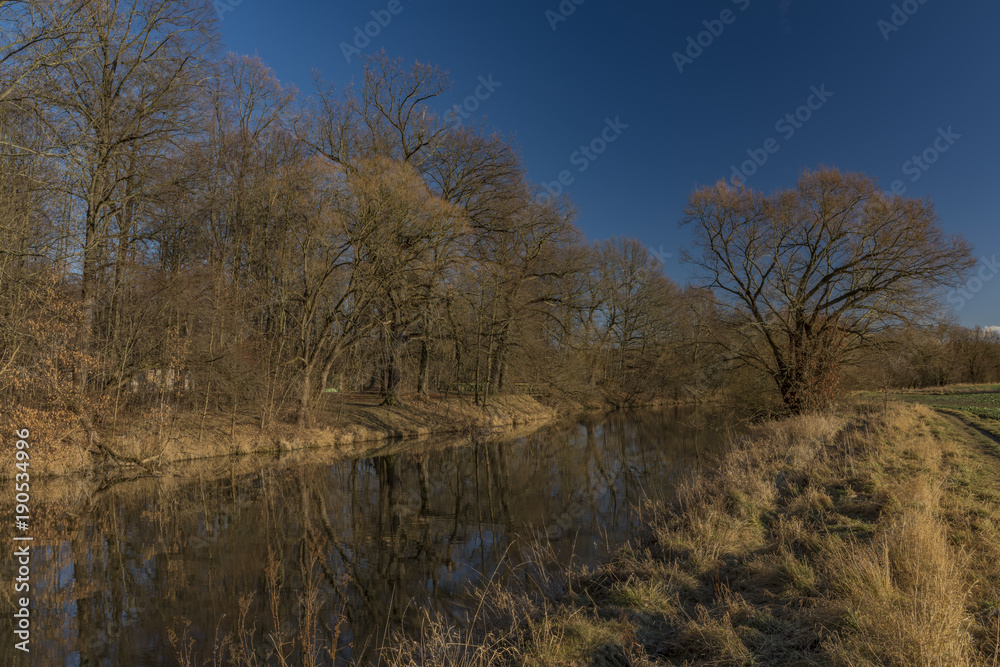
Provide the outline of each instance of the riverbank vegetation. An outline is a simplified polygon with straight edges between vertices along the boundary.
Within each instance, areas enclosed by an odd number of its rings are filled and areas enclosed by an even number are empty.
[[[0,105],[3,149],[0,160],[0,390],[5,421],[67,446],[74,440],[96,453],[126,425],[163,410],[259,423],[262,430],[285,424],[312,427],[331,393],[375,392],[387,408],[406,403],[409,397],[466,395],[484,409],[498,396],[518,394],[619,405],[706,390],[695,381],[698,329],[684,305],[705,299],[672,283],[640,242],[624,239],[588,243],[572,225],[572,208],[529,181],[515,145],[503,136],[451,122],[439,105],[450,84],[438,68],[377,55],[367,59],[362,82],[344,89],[319,79],[310,99],[301,98],[255,57],[218,54],[211,5],[172,0],[137,0],[111,6],[83,1],[73,12],[58,3],[4,3]]]
[[[275,454],[322,448],[336,448],[335,459],[376,457],[392,441],[450,435],[476,438],[501,431],[508,433],[539,428],[558,417],[560,412],[525,395],[496,396],[487,406],[478,406],[468,397],[429,399],[413,395],[404,406],[386,406],[373,396],[355,395],[320,402],[317,406],[318,423],[313,429],[278,423],[263,426],[258,419],[241,414],[198,413],[173,410],[167,406],[122,416],[112,433],[92,427],[66,431],[61,438],[40,438],[33,451],[32,466],[35,475],[69,475],[82,472],[96,473],[107,483],[160,473],[163,465],[222,457]]]
[[[471,623],[460,629],[432,616],[419,639],[402,639],[385,653],[390,664],[807,665],[995,665],[1000,656],[1000,442],[970,430],[955,419],[919,405],[865,403],[839,412],[816,413],[763,424],[737,442],[719,461],[684,480],[673,498],[651,500],[641,511],[649,532],[645,542],[627,545],[611,562],[595,569],[531,569],[522,588],[484,588],[472,602]]]
[[[366,58],[363,77],[345,89],[319,78],[308,96],[285,85],[259,58],[221,53],[210,4],[167,0],[67,4],[30,1],[0,4],[0,373],[3,429],[28,428],[53,446],[113,459],[112,442],[138,421],[160,422],[165,411],[207,421],[258,424],[260,430],[321,426],[330,393],[368,391],[387,407],[459,392],[483,408],[499,396],[530,395],[549,403],[621,405],[752,396],[755,410],[795,412],[823,406],[857,381],[849,369],[863,363],[862,385],[904,386],[999,379],[1000,343],[994,330],[931,326],[936,290],[959,283],[973,266],[971,247],[946,234],[929,202],[884,195],[871,178],[830,169],[804,173],[796,186],[770,194],[724,185],[698,189],[680,217],[695,241],[688,258],[700,273],[685,287],[668,278],[658,257],[635,239],[586,240],[574,226],[573,204],[531,181],[514,141],[479,125],[455,123],[444,105],[450,83],[441,69],[377,54]],[[138,460],[146,461],[160,445],[149,442]]]

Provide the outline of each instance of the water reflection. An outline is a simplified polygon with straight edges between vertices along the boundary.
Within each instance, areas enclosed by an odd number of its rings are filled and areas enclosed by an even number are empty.
[[[706,414],[682,409],[591,417],[547,428],[526,437],[460,446],[454,441],[420,445],[423,451],[397,451],[373,458],[324,464],[321,453],[198,465],[193,472],[140,480],[95,490],[85,481],[34,482],[31,664],[172,665],[191,640],[195,656],[207,658],[223,636],[236,635],[236,648],[264,655],[281,649],[297,664],[303,621],[315,609],[321,630],[304,644],[363,661],[387,629],[415,627],[421,607],[452,614],[467,587],[490,577],[516,577],[536,538],[550,543],[561,562],[595,563],[637,531],[633,509],[646,494],[667,493],[679,474],[725,438],[704,425]],[[10,641],[0,642],[0,664],[28,664]],[[7,582],[16,565],[10,553],[0,559]],[[3,636],[12,637],[12,618],[6,613],[0,621]],[[249,641],[239,643],[240,627]]]

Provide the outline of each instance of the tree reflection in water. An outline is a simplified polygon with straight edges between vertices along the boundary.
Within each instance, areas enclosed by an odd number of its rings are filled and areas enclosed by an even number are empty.
[[[415,630],[425,609],[459,616],[469,587],[492,578],[499,584],[522,576],[536,539],[547,541],[559,562],[594,563],[637,534],[634,508],[647,495],[668,493],[679,474],[696,462],[698,453],[722,445],[722,433],[693,423],[690,408],[591,416],[546,428],[529,436],[475,443],[452,441],[427,442],[371,459],[323,463],[323,452],[203,464],[186,472],[127,482],[96,491],[86,481],[39,480],[33,497],[36,529],[32,564],[32,660],[37,664],[168,665],[178,661],[168,632],[188,633],[197,654],[208,657],[219,639],[240,629],[240,599],[252,594],[243,626],[255,630],[250,640],[261,659],[277,641],[300,647],[303,591],[315,589],[319,624],[317,647],[329,649],[336,635],[338,656],[364,659],[382,641],[386,631]],[[0,645],[0,664],[16,664],[12,641]],[[5,576],[15,572],[10,553],[2,557]],[[11,616],[4,615],[0,628],[11,637]]]

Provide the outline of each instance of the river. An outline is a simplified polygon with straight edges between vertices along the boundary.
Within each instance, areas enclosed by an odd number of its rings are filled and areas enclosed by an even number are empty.
[[[328,462],[329,451],[196,462],[160,475],[106,486],[92,480],[40,479],[32,483],[31,654],[14,650],[12,614],[0,618],[0,665],[176,665],[187,649],[195,665],[208,657],[243,628],[247,647],[261,657],[276,643],[298,644],[304,617],[318,620],[315,646],[330,650],[335,640],[337,657],[365,662],[388,632],[413,633],[427,612],[458,618],[470,586],[518,576],[540,547],[558,563],[596,564],[639,533],[636,510],[647,496],[668,495],[677,478],[726,441],[725,432],[712,428],[713,415],[686,407],[591,416],[553,424],[523,437],[503,437],[472,443],[451,438],[401,444],[383,457]],[[1,558],[6,609],[14,609],[12,581],[17,565],[11,549]]]

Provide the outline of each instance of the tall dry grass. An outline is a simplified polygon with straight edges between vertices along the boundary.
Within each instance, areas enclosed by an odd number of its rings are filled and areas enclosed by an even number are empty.
[[[911,665],[971,665],[970,621],[967,609],[968,590],[963,577],[963,557],[949,545],[944,525],[928,512],[906,511],[882,530],[876,539],[866,544],[849,541],[831,542],[827,556],[832,592],[849,605],[851,629],[842,633],[830,648],[850,664],[864,659],[886,664]]]
[[[283,609],[281,597],[282,582],[286,575],[280,558],[270,549],[263,570],[266,587],[263,617],[255,616],[260,610],[252,593],[241,596],[234,629],[229,632],[216,631],[214,639],[208,646],[198,646],[190,631],[190,622],[181,618],[174,628],[168,629],[168,639],[173,649],[176,662],[181,667],[213,666],[258,667],[276,665],[280,667],[333,665],[336,661],[345,618],[343,604],[332,626],[323,623],[321,602],[322,570],[326,552],[323,540],[314,539],[303,545],[304,553],[302,590],[298,595],[296,609],[290,619]]]
[[[983,560],[989,546],[960,533],[953,518],[983,493],[954,478],[972,454],[962,435],[947,431],[936,414],[923,407],[890,405],[808,415],[762,424],[735,441],[729,451],[680,483],[673,500],[654,502],[641,511],[650,535],[645,543],[626,545],[613,561],[593,571],[566,572],[564,584],[540,599],[495,589],[479,600],[480,609],[504,599],[505,614],[478,614],[479,630],[463,629],[441,622],[425,624],[425,633],[386,661],[391,665],[572,664],[805,665],[998,665],[1000,614],[989,611],[1000,588],[1000,558]],[[994,505],[975,505],[977,533],[1000,525],[1000,492]],[[996,587],[979,584],[983,568],[991,568]],[[975,545],[974,554],[958,544],[962,540]],[[995,524],[980,515],[993,512]],[[1000,484],[999,464],[992,479]]]
[[[683,555],[692,571],[713,584],[737,585],[758,608],[771,607],[771,616],[781,615],[765,599],[776,598],[784,609],[796,604],[808,604],[815,613],[817,643],[809,658],[822,664],[973,665],[988,659],[973,652],[968,554],[953,545],[942,505],[950,469],[948,463],[957,455],[955,443],[932,433],[933,414],[924,407],[890,406],[886,411],[863,410],[849,420],[830,415],[814,415],[768,424],[738,443],[717,467],[682,486],[677,504],[664,509],[655,526],[658,542],[672,555]],[[798,653],[751,652],[753,658],[741,663],[744,653],[733,650],[733,637],[759,639],[745,628],[721,632],[733,620],[732,603],[716,596],[713,604],[700,607],[693,624],[717,635],[715,658],[725,664],[759,664],[762,654],[769,665],[806,658]]]

